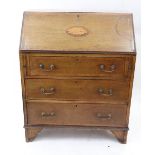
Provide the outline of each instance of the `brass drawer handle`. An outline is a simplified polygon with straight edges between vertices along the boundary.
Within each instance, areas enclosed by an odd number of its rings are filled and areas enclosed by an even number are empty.
[[[105,96],[112,96],[113,94],[113,93],[112,89],[106,90],[103,88],[99,88],[98,91],[99,94]]]
[[[110,66],[110,70],[106,70],[105,67],[105,65],[104,64],[100,64],[99,67],[101,71],[109,73],[114,72],[116,68],[116,64],[115,66],[114,64]]]
[[[45,90],[45,88],[41,88],[40,91],[42,94],[46,95],[50,95],[55,94],[55,88],[51,87],[53,88],[48,89],[50,90]]]
[[[109,119],[107,120],[111,119],[112,115],[111,114],[107,114],[107,115],[101,113],[97,113],[96,116],[98,118],[105,119]]]
[[[56,115],[55,112],[49,112],[51,113],[43,112],[42,111],[41,116],[45,118],[46,116],[46,118],[49,117],[54,117]]]
[[[49,72],[54,70],[55,69],[55,65],[53,64],[49,65],[49,69],[46,69],[44,64],[39,64],[39,68],[43,70],[44,71]]]

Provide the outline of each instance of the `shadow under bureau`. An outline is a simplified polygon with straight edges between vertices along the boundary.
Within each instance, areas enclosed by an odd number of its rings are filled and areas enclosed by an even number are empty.
[[[132,14],[110,13],[66,13],[34,12],[25,12],[23,18],[23,22],[21,34],[20,51],[21,76],[22,82],[23,105],[24,111],[24,124],[26,137],[26,141],[32,141],[44,127],[61,126],[94,127],[106,129],[110,130],[119,141],[123,143],[126,143],[128,129],[129,117],[134,71],[136,53],[135,49]]]

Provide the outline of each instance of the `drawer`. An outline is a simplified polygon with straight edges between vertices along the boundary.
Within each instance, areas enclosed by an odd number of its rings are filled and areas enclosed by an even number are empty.
[[[38,103],[40,102],[29,102],[27,104],[28,120],[28,124],[31,125],[73,125],[94,126],[109,126],[122,127],[126,127],[126,120],[127,106],[125,105],[113,105],[107,104],[109,105],[101,104],[63,104],[59,103],[57,104],[44,102]]]
[[[127,80],[126,82],[105,80],[78,80],[68,79],[62,80],[64,79],[28,79],[25,81],[26,87],[26,98],[29,99],[42,99],[63,100],[89,100],[106,102],[110,102],[117,103],[117,102],[121,103],[127,100],[128,100],[129,92],[129,83]]]
[[[120,58],[98,57],[78,56],[66,56],[68,57],[62,56],[41,57],[35,56],[31,56],[29,57],[28,74],[30,76],[105,76],[109,77],[122,78],[125,76],[125,58]]]

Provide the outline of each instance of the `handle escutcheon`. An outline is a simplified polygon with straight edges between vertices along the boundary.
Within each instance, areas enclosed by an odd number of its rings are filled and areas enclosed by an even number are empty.
[[[47,90],[44,88],[40,88],[40,90],[41,94],[46,95],[51,95],[55,94],[55,88],[51,87],[53,88],[51,88]]]
[[[113,93],[112,89],[105,90],[104,88],[99,88],[98,91],[99,94],[105,96],[112,96],[113,94]]]
[[[116,68],[116,64],[115,66],[114,64],[110,66],[110,70],[106,70],[105,67],[105,65],[104,64],[100,64],[99,67],[101,71],[109,73],[114,72]]]
[[[39,68],[44,71],[49,72],[54,70],[55,69],[55,65],[54,64],[50,64],[48,68],[49,69],[46,69],[44,64],[39,64]]]
[[[107,114],[97,113],[96,116],[97,118],[109,120],[113,117],[112,116],[111,114]]]

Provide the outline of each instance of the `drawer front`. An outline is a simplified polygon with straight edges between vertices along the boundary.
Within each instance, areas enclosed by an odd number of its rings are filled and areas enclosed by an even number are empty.
[[[57,104],[44,102],[40,103],[36,103],[31,102],[27,103],[28,120],[28,124],[33,125],[41,124],[44,125],[75,125],[96,126],[106,126],[125,127],[126,125],[126,118],[127,106],[125,105],[115,105],[95,104],[60,104],[62,103]]]
[[[56,79],[58,80],[52,79],[28,79],[25,81],[26,85],[26,98],[29,99],[41,99],[70,100],[89,100],[98,101],[119,103],[123,102],[127,100],[129,95],[129,83],[128,81],[124,82],[117,81],[103,80],[78,80],[64,79],[66,80],[60,79]]]
[[[66,57],[62,56],[44,57],[30,56],[29,59],[28,71],[28,75],[33,76],[103,76],[112,77],[123,78],[124,75],[125,77],[125,59],[123,58],[112,58],[100,57],[72,56],[68,56]]]

